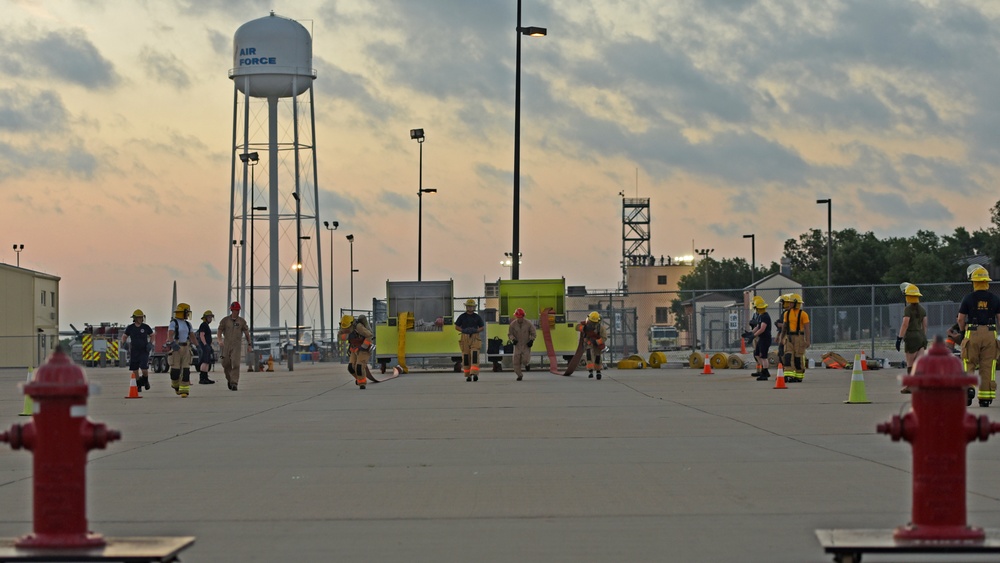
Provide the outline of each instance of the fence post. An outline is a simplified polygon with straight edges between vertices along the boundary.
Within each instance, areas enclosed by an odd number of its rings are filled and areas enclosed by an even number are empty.
[[[872,358],[875,354],[875,333],[874,329],[875,309],[875,288],[874,283],[871,287],[871,319],[870,323],[871,349],[870,355]]]

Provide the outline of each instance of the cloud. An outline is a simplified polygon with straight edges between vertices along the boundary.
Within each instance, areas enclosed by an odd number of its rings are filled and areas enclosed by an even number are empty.
[[[111,62],[102,55],[81,29],[70,29],[36,34],[20,35],[16,32],[0,37],[0,46],[5,54],[4,72],[10,76],[26,78],[46,78],[77,85],[93,90],[113,89],[121,80]]]
[[[18,89],[2,89],[0,93],[0,129],[16,133],[41,134],[52,133],[65,130],[68,114],[59,94],[51,90],[46,90],[35,92]]]
[[[159,52],[148,46],[144,46],[138,55],[140,64],[151,78],[160,83],[166,83],[178,90],[183,90],[190,86],[191,81],[180,60],[172,53],[165,53]]]
[[[22,176],[35,169],[88,179],[92,178],[98,166],[98,162],[95,156],[79,145],[70,146],[64,149],[55,149],[37,145],[33,143],[23,147],[12,145],[0,140],[0,181]]]

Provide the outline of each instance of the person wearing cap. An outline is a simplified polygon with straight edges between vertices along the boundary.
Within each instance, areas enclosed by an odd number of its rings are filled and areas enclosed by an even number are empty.
[[[361,389],[366,389],[367,374],[366,366],[370,358],[373,334],[368,321],[365,315],[360,315],[355,319],[349,315],[343,315],[341,322],[340,338],[347,341],[349,346],[349,354],[348,371],[354,376],[356,385]]]
[[[769,370],[768,355],[772,340],[772,323],[770,315],[766,310],[768,306],[761,296],[755,296],[752,301],[752,305],[755,311],[755,323],[752,323],[753,329],[752,333],[754,338],[754,350],[753,354],[760,369],[757,374],[757,380],[767,380],[770,376]]]
[[[596,311],[592,311],[588,316],[586,320],[581,322],[577,326],[577,331],[581,332],[583,336],[587,360],[588,378],[594,378],[594,372],[596,368],[596,380],[602,380],[602,371],[601,353],[603,352],[607,338],[607,333],[606,329],[601,321],[601,315]]]
[[[150,389],[148,374],[150,350],[153,346],[153,329],[145,323],[145,316],[142,310],[136,309],[132,316],[133,324],[128,325],[124,330],[121,341],[123,345],[128,338],[130,342],[129,353],[129,368],[136,379],[137,388],[145,387],[146,391]],[[138,376],[141,368],[142,375]]]
[[[905,299],[906,305],[904,309],[901,324],[896,341],[896,351],[904,351],[906,364],[906,375],[911,374],[915,360],[927,348],[928,342],[926,334],[928,323],[926,310],[921,306],[919,302],[922,295],[916,285],[904,282],[901,286]],[[904,386],[900,393],[911,393],[910,388]]]
[[[168,355],[169,360],[171,385],[177,395],[187,399],[190,392],[190,369],[193,355],[192,350],[197,344],[195,337],[195,333],[189,320],[192,314],[190,305],[183,303],[179,303],[171,320],[168,325],[168,332],[166,345],[171,350]]]
[[[809,315],[801,309],[803,302],[802,298],[799,294],[794,293],[786,295],[786,304],[790,304],[783,316],[783,327],[785,337],[784,346],[784,358],[785,378],[786,382],[803,382],[806,368],[805,353],[811,342],[811,333],[809,323]]]
[[[525,311],[521,308],[517,308],[514,313],[514,320],[510,322],[507,338],[514,344],[512,363],[517,381],[523,380],[522,367],[530,364],[530,356],[531,348],[536,337],[536,330],[532,322],[525,318]]]
[[[964,335],[961,347],[963,366],[968,375],[973,375],[978,368],[980,382],[978,393],[979,406],[987,408],[996,397],[995,367],[998,349],[997,336],[997,326],[1000,322],[1000,298],[989,291],[990,276],[984,267],[973,265],[968,270],[968,277],[973,286],[973,291],[963,299],[959,307],[958,324]],[[970,389],[966,404],[971,405],[974,392]]]
[[[479,353],[482,347],[481,333],[485,330],[485,323],[482,318],[475,310],[477,304],[474,299],[469,299],[465,302],[466,310],[454,322],[455,329],[461,332],[460,341],[459,340],[462,356],[463,371],[467,382],[479,380]]]
[[[210,310],[206,310],[202,317],[202,322],[197,332],[197,340],[199,348],[199,357],[200,361],[199,370],[199,384],[214,384],[215,382],[209,378],[208,371],[214,362],[214,351],[212,347],[212,332],[211,324],[214,318],[214,313]]]
[[[221,320],[218,329],[218,337],[221,354],[221,363],[225,373],[229,389],[237,392],[240,376],[240,367],[242,348],[241,344],[242,338],[246,336],[248,351],[253,350],[251,337],[247,323],[240,315],[241,307],[238,302],[233,302],[230,307],[230,314]]]

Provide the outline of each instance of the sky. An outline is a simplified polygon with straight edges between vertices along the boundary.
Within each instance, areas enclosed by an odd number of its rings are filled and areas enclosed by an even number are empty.
[[[422,183],[439,191],[423,197],[423,280],[454,280],[456,296],[482,296],[484,284],[510,275],[500,262],[511,247],[516,2],[512,0],[242,0],[0,0],[0,231],[0,262],[16,263],[11,244],[24,244],[20,266],[61,277],[60,325],[128,321],[133,308],[143,308],[154,324],[163,324],[170,310],[172,283],[196,312],[227,309],[233,103],[233,36],[240,25],[270,12],[299,21],[312,33],[320,221],[340,221],[334,244],[334,306],[345,307],[350,299],[349,245],[341,234],[354,233],[354,300],[360,304],[385,296],[386,280],[416,280],[419,160],[409,129],[424,128]],[[977,0],[523,0],[522,24],[548,28],[547,37],[522,39],[521,138],[521,279],[566,277],[566,284],[609,290],[621,283],[622,197],[650,197],[650,248],[654,256],[691,254],[693,248],[713,248],[715,258],[750,258],[749,234],[754,234],[757,264],[779,262],[784,241],[826,224],[826,208],[814,200],[831,197],[833,230],[853,228],[885,237],[988,227],[1000,171],[1000,2]]]

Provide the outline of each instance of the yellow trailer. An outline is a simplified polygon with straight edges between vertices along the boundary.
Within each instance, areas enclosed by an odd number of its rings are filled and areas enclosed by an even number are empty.
[[[565,279],[512,280],[498,280],[499,305],[498,316],[499,323],[494,325],[487,323],[487,331],[489,338],[499,338],[506,344],[509,325],[516,309],[521,308],[525,311],[525,318],[535,324],[537,335],[531,353],[532,359],[537,358],[543,362],[548,359],[551,370],[555,370],[555,364],[560,358],[566,362],[570,362],[578,347],[580,334],[576,330],[576,322],[566,318],[565,292]],[[500,363],[509,353],[506,349],[502,349],[497,353],[488,353],[487,360],[494,363],[494,370],[498,372]],[[545,327],[541,322],[543,311],[548,311],[549,326]],[[547,331],[550,339],[544,337]],[[551,349],[547,344],[551,340]]]

